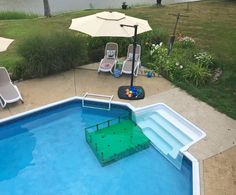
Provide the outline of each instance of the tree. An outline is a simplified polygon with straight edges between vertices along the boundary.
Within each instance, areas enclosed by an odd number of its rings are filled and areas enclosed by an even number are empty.
[[[156,0],[156,2],[157,6],[161,6],[161,4],[162,0]]]
[[[49,0],[43,0],[44,8],[44,16],[49,17],[51,17],[51,13],[49,4]]]

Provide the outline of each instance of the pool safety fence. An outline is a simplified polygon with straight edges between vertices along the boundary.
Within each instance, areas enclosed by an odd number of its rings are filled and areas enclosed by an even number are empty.
[[[113,118],[109,120],[103,121],[105,122],[98,123],[96,124],[85,128],[85,133],[87,133],[95,131],[99,131],[99,130],[104,128],[107,127],[111,127],[109,126],[113,125],[117,123],[120,123],[121,121],[129,119],[130,121],[131,117],[131,113],[129,113],[127,114]]]
[[[143,134],[141,129],[131,120],[129,115],[125,115],[127,116],[118,117],[114,119],[99,124],[85,129],[85,134],[86,140],[95,154],[102,166],[104,166],[123,158],[137,152],[147,148],[150,146],[150,142],[148,138]],[[106,127],[100,128],[98,126],[102,124],[106,124]],[[111,122],[116,121],[116,124]]]

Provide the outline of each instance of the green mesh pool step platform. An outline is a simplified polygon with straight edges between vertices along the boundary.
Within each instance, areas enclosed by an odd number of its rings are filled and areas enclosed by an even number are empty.
[[[100,162],[102,166],[106,165],[137,152],[149,147],[150,143],[149,139],[143,134],[141,129],[131,120],[123,120],[116,124],[111,125],[108,127],[104,128],[91,132],[86,131],[86,138],[87,142],[90,146]]]

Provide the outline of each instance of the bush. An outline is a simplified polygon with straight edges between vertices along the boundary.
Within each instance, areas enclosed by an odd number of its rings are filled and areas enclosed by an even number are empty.
[[[176,43],[175,43],[177,47],[188,48],[193,48],[195,47],[195,43],[194,39],[190,38],[192,37],[184,36],[186,37],[179,37],[177,42],[176,40]]]
[[[183,69],[184,68],[183,64],[178,61],[178,58],[172,56],[168,56],[167,53],[167,48],[163,46],[162,42],[160,45],[154,45],[153,43],[152,49],[150,53],[152,58],[153,63],[150,63],[150,68],[155,72],[159,74],[161,74],[167,78],[172,81],[180,80],[182,79]]]
[[[133,42],[132,41],[130,38],[109,37],[97,37],[93,38],[89,38],[88,45],[88,51],[89,61],[92,62],[97,62],[101,60],[104,56],[104,50],[107,42],[114,42],[118,44],[119,48],[118,49],[118,55],[121,56],[126,56],[127,54],[127,49],[129,44]]]
[[[30,14],[18,12],[7,11],[9,12],[0,12],[0,20],[4,20],[15,19],[30,19],[38,17],[38,15],[34,14]]]
[[[115,42],[118,44],[119,48],[119,57],[122,57],[127,55],[127,51],[128,45],[133,43],[131,38],[113,37],[97,37],[93,38],[89,38],[88,45],[88,51],[89,61],[92,62],[96,62],[101,60],[104,56],[104,49],[107,42]],[[164,40],[167,40],[167,37],[165,33],[161,31],[154,30],[146,33],[140,34],[137,37],[137,43],[141,45],[142,49],[142,63],[144,63],[148,62],[148,59],[147,59],[151,49],[152,43],[156,43],[155,44],[159,43]]]
[[[66,34],[56,33],[58,34],[44,35],[37,35],[30,37],[23,42],[19,47],[19,54],[23,57],[23,61],[18,65],[14,71],[14,76],[19,78],[20,77],[26,78],[39,77],[67,70],[79,65],[81,65],[87,61],[87,56],[86,39],[83,37],[76,36],[72,34]]]
[[[199,50],[195,46],[190,49],[190,43],[187,48],[187,44],[183,47],[179,45],[173,49],[170,56],[167,55],[167,48],[162,44],[153,44],[149,55],[149,59],[152,63],[149,63],[149,67],[155,72],[161,74],[168,79],[174,82],[191,82],[197,86],[207,83],[212,77],[211,70],[209,67],[213,60],[209,54],[205,53],[199,53]],[[197,53],[197,55],[193,55]]]
[[[212,56],[206,52],[200,52],[202,53],[198,53],[194,55],[194,57],[197,63],[203,65],[205,67],[209,68],[213,68],[214,64],[214,60]]]
[[[143,65],[148,66],[148,65],[150,61],[150,52],[153,48],[152,49],[153,44],[160,44],[162,42],[167,42],[168,38],[167,34],[163,31],[154,29],[152,31],[138,35],[138,43],[141,45],[142,49],[142,54],[141,61]]]
[[[118,44],[118,53],[119,57],[122,57],[127,55],[127,49],[129,44],[132,44],[132,39],[130,38],[111,37],[110,37],[97,37],[93,38],[89,38],[88,47],[88,54],[90,62],[97,62],[101,60],[104,56],[104,50],[107,42],[114,42]]]
[[[104,49],[106,44],[106,40],[103,38],[98,38],[94,37],[96,38],[89,38],[88,45],[88,52],[89,62],[97,62],[101,60],[103,58],[104,54]]]
[[[162,48],[162,43],[158,44],[152,44],[152,46],[150,51],[151,59],[152,63],[149,63],[151,68],[156,72],[159,73],[163,72],[163,69],[165,69],[167,64],[168,64],[168,58],[169,58],[167,54],[167,48],[163,47]]]
[[[155,30],[150,31],[146,33],[141,33],[143,34],[138,35],[138,40],[139,44],[141,44],[143,48],[152,49],[152,45],[154,44],[157,45],[155,44],[160,44],[162,42],[167,42],[168,38],[167,34],[163,31],[154,29]]]
[[[211,74],[209,70],[209,69],[206,68],[199,64],[189,64],[184,70],[184,72],[183,77],[187,80],[185,81],[189,81],[193,83],[197,86],[207,83],[210,79],[211,78]]]

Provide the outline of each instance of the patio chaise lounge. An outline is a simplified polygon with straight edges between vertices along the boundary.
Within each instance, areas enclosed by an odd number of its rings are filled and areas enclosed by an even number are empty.
[[[11,103],[15,102],[19,100],[23,103],[23,100],[17,87],[18,86],[13,85],[9,75],[7,71],[4,67],[0,67],[0,104],[3,108],[5,107],[7,103]]]
[[[105,53],[104,57],[101,61],[99,65],[98,72],[102,71],[103,72],[111,72],[113,74],[112,70],[115,65],[117,61],[118,51],[118,45],[117,43],[109,42],[106,45],[105,49]]]
[[[122,73],[131,74],[132,74],[132,67],[133,51],[133,44],[131,44],[128,46],[127,57],[123,64],[122,69]],[[134,74],[136,77],[138,74],[139,67],[141,64],[140,58],[141,52],[141,46],[139,45],[136,46],[135,57]]]

